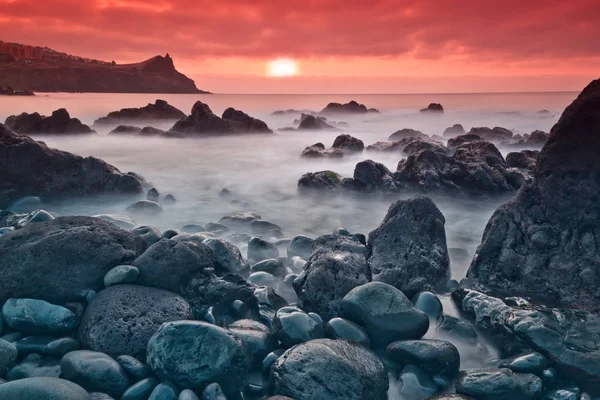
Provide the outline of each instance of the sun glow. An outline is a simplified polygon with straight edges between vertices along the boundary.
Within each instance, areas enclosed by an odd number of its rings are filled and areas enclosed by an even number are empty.
[[[290,59],[281,58],[274,60],[270,61],[268,65],[268,75],[274,77],[279,77],[294,76],[298,74],[298,66],[296,62]]]

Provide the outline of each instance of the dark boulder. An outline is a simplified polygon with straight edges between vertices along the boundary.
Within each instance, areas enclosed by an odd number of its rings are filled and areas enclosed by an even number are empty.
[[[84,350],[77,350],[66,354],[61,360],[60,364],[62,377],[79,385],[85,389],[92,392],[94,391],[106,393],[114,397],[119,398],[130,385],[130,380],[125,371],[114,359],[103,353]]]
[[[109,135],[136,135],[140,133],[141,129],[141,128],[135,126],[125,125],[120,125],[115,128],[109,132]]]
[[[341,149],[345,153],[351,153],[362,152],[364,149],[364,145],[363,141],[352,136],[347,134],[342,134],[337,136],[332,146],[333,149]]]
[[[464,134],[462,135],[450,138],[447,143],[448,148],[455,148],[463,144],[476,141],[480,141],[484,139],[480,136],[476,134]]]
[[[14,201],[22,197],[31,195],[40,197],[44,200],[70,197],[113,194],[117,195],[138,194],[142,192],[142,187],[145,182],[140,176],[132,173],[123,174],[116,168],[99,159],[92,157],[83,158],[74,154],[53,149],[24,135],[16,134],[0,123],[0,169],[2,173],[2,186],[0,190],[0,208],[5,208]]]
[[[307,114],[302,114],[298,127],[298,130],[336,130],[337,128],[327,123],[325,118],[311,115]]]
[[[445,218],[430,198],[423,196],[405,200],[401,200],[391,205],[388,212],[380,226],[369,234],[368,244],[370,251],[368,260],[372,275],[373,281],[380,281],[394,286],[410,297],[422,291],[443,291],[450,276],[450,268],[445,231]]]
[[[600,312],[600,299],[597,288],[600,281],[600,245],[597,239],[600,235],[600,203],[597,198],[600,191],[600,115],[600,79],[589,84],[571,105],[567,107],[556,125],[552,128],[549,140],[540,152],[534,175],[534,182],[523,189],[508,203],[500,207],[491,218],[484,232],[483,238],[468,272],[468,276],[475,285],[485,286],[510,295],[530,296],[547,304]]]
[[[420,113],[429,114],[441,114],[445,111],[444,110],[441,104],[437,103],[431,103],[425,108],[420,110]]]
[[[539,130],[534,130],[529,136],[525,142],[526,146],[542,147],[547,142],[550,134]]]
[[[387,392],[389,384],[386,368],[376,356],[364,347],[349,341],[341,340],[320,339],[301,344],[289,350],[276,360],[271,370],[269,381],[270,394],[275,395],[288,396],[296,400],[312,400],[317,399],[340,400],[360,400],[365,399],[382,400],[387,399]]]
[[[389,345],[386,350],[387,355],[394,361],[402,365],[410,364],[415,365],[432,376],[440,376],[451,379],[458,375],[460,364],[460,356],[456,347],[450,342],[439,340],[427,339],[429,340],[410,340],[394,342]]]
[[[453,138],[457,136],[464,135],[466,132],[462,125],[460,124],[454,124],[454,125],[445,129],[443,133],[443,137]]]
[[[313,313],[308,313],[297,307],[291,306],[287,306],[279,308],[273,321],[273,331],[279,341],[284,348],[289,348],[301,343],[324,337],[325,333],[322,319],[317,315]]]
[[[112,125],[130,123],[143,123],[148,121],[173,120],[178,120],[185,118],[185,114],[180,110],[170,105],[164,100],[157,99],[154,104],[150,103],[143,107],[137,108],[125,108],[120,110],[111,112],[106,116],[98,119],[94,121],[94,125]]]
[[[77,328],[79,321],[79,316],[67,308],[36,299],[19,299],[11,298],[6,301],[2,307],[2,316],[4,320],[9,327],[21,332],[31,334],[59,334],[69,333]]]
[[[143,128],[139,131],[139,136],[161,136],[165,135],[165,131],[162,130],[151,126],[147,126]]]
[[[404,128],[402,129],[397,131],[392,134],[388,137],[388,140],[396,141],[399,140],[412,137],[429,138],[429,137],[420,131],[408,128]]]
[[[317,192],[324,191],[328,192],[333,191],[333,192],[341,190],[342,181],[341,176],[334,172],[328,170],[326,171],[321,171],[313,173],[306,173],[298,180],[298,188],[299,192],[304,193]]]
[[[532,374],[528,374],[514,373],[507,369],[493,369],[489,370],[481,369],[470,369],[461,372],[456,383],[456,391],[458,393],[473,397],[479,400],[497,400],[512,399],[527,400],[539,398],[543,390],[543,384],[540,378]]]
[[[8,400],[32,399],[47,400],[91,400],[88,392],[78,385],[65,379],[61,379],[48,377],[34,377],[30,378],[22,379],[0,384],[0,398]]]
[[[426,333],[429,327],[429,319],[426,314],[415,308],[408,298],[399,290],[390,285],[380,282],[372,282],[357,287],[350,291],[343,299],[341,303],[342,309],[342,316],[364,327],[374,345],[380,347],[384,347],[395,341],[410,339],[419,339]]]
[[[534,170],[539,156],[539,151],[533,150],[523,150],[519,152],[512,152],[507,154],[506,158],[506,162],[509,167],[526,169],[529,170]]]
[[[182,389],[203,390],[205,386],[211,383],[218,383],[229,394],[233,394],[243,387],[245,375],[250,365],[250,360],[243,343],[237,336],[228,330],[207,323],[195,321],[179,321],[163,324],[152,337],[148,345],[148,364],[161,380],[172,382]]]
[[[316,144],[306,147],[302,152],[300,156],[303,158],[343,158],[344,154],[343,150],[339,149],[326,149],[322,143],[316,143]]]
[[[91,134],[95,132],[86,125],[82,124],[80,120],[76,118],[71,118],[66,109],[62,108],[53,112],[51,116],[47,117],[41,115],[37,113],[30,114],[26,113],[10,116],[6,119],[5,124],[8,128],[19,134],[59,134],[63,135],[74,134]]]
[[[328,104],[324,109],[320,111],[320,114],[365,114],[371,112],[376,113],[380,112],[375,109],[369,109],[364,105],[353,100],[348,103],[337,103],[333,102]]]
[[[588,312],[565,309],[553,309],[542,306],[532,306],[526,302],[522,305],[507,305],[508,300],[504,301],[478,292],[466,289],[460,289],[453,293],[453,298],[459,309],[468,317],[474,320],[478,328],[486,332],[505,356],[535,351],[544,356],[558,371],[562,379],[575,382],[584,390],[588,390],[595,394],[600,394],[600,390],[597,384],[600,380],[600,316]]]
[[[496,127],[492,128],[486,127],[472,127],[468,133],[468,134],[472,134],[477,135],[483,138],[484,140],[492,142],[497,143],[510,140],[513,136],[513,132],[505,128],[501,127]]]
[[[341,308],[340,302],[347,293],[354,288],[370,281],[371,275],[366,258],[368,251],[367,247],[350,237],[337,235],[326,235],[318,238],[314,241],[312,254],[299,275],[294,281],[294,288],[298,296],[299,302],[303,310],[316,313],[326,320],[338,316]]]
[[[159,327],[165,322],[190,319],[192,314],[189,304],[182,298],[175,294],[164,290],[134,285],[117,285],[101,291],[94,297],[87,307],[84,315],[80,324],[77,337],[83,348],[105,353],[114,357],[122,355],[129,355],[145,361],[147,344],[150,338]]]
[[[358,163],[355,167],[352,180],[344,180],[344,187],[363,192],[373,192],[380,189],[392,191],[393,183],[392,172],[384,165],[370,160],[366,160]]]
[[[146,248],[145,244],[133,234],[122,230],[110,223],[100,219],[88,217],[60,217],[51,221],[31,224],[13,232],[0,236],[0,273],[3,278],[0,281],[0,303],[4,303],[8,297],[21,298],[36,298],[59,304],[80,299],[85,296],[85,292],[89,290],[99,291],[104,287],[103,280],[105,274],[115,266],[130,263]]]
[[[254,118],[243,112],[230,107],[225,110],[222,115],[223,120],[228,121],[232,125],[232,129],[239,132],[258,133],[273,133],[268,127],[265,122],[258,119]]]

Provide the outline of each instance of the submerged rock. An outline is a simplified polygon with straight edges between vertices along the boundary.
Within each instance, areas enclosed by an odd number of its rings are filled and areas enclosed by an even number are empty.
[[[317,399],[340,400],[360,400],[365,399],[382,400],[387,399],[387,392],[389,384],[386,368],[376,356],[364,347],[349,341],[324,339],[318,339],[298,345],[289,350],[276,360],[271,370],[269,381],[269,390],[272,395],[288,396],[296,400],[313,400]]]
[[[441,104],[437,103],[431,103],[425,108],[420,110],[420,113],[423,113],[428,114],[426,113],[435,114],[441,114],[445,111],[444,110]]]
[[[100,219],[88,217],[60,217],[52,221],[33,224],[0,237],[0,272],[3,278],[0,282],[0,302],[4,303],[7,298],[36,298],[58,304],[81,299],[89,289],[99,291],[104,287],[103,279],[105,274],[115,266],[133,261],[146,247],[144,243],[134,235]]]
[[[597,239],[600,235],[600,204],[597,197],[600,192],[600,157],[600,79],[589,84],[572,104],[566,108],[557,124],[552,128],[549,140],[541,151],[534,172],[534,183],[525,187],[508,203],[500,207],[491,218],[485,230],[483,238],[468,272],[468,277],[473,283],[512,295],[529,296],[547,304],[600,312],[600,302],[597,287],[600,282],[600,245]]]
[[[429,197],[422,196],[399,201],[391,205],[388,212],[380,226],[369,234],[368,244],[370,251],[368,260],[373,280],[387,283],[399,289],[406,295],[411,297],[421,291],[443,291],[450,276],[450,267],[444,226],[445,218]]]
[[[96,133],[76,118],[71,118],[67,110],[63,108],[53,111],[52,115],[48,117],[35,113],[31,114],[25,113],[10,116],[6,119],[5,124],[8,128],[19,134],[59,134],[63,135],[76,134],[91,134]]]
[[[133,173],[123,174],[115,167],[97,158],[91,157],[84,158],[70,153],[53,149],[24,135],[16,134],[0,123],[0,169],[2,173],[2,190],[0,194],[0,208],[5,208],[15,200],[28,195],[38,196],[44,200],[93,195],[129,195],[141,193],[144,179]]]
[[[298,190],[302,193],[307,193],[325,191],[337,191],[341,190],[342,179],[340,175],[332,171],[327,170],[313,173],[306,173],[298,180]]]

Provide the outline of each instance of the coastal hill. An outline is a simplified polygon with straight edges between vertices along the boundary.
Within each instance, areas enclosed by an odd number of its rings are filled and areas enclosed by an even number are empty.
[[[120,64],[75,56],[55,51],[49,48],[10,43],[0,41],[0,87],[10,87],[16,90],[27,90],[39,92],[101,92],[124,93],[210,93],[198,89],[193,80],[176,70],[172,59],[169,55],[153,57],[145,61],[133,64]]]

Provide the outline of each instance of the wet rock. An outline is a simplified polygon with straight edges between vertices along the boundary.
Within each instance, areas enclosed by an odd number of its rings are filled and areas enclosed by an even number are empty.
[[[415,365],[406,365],[400,373],[400,379],[402,383],[400,394],[404,398],[414,400],[423,400],[428,399],[439,390],[437,384],[423,371]]]
[[[157,99],[154,104],[150,103],[143,107],[137,108],[124,108],[118,111],[111,112],[106,116],[98,119],[94,121],[94,125],[111,125],[127,123],[140,123],[149,121],[174,120],[179,120],[185,117],[185,113],[170,105],[164,100]]]
[[[200,399],[193,391],[188,389],[184,389],[184,390],[180,392],[178,399],[179,400],[200,400]],[[204,396],[203,400],[227,400],[228,399],[224,398],[219,399],[218,397],[213,399],[214,398],[208,397],[208,399]],[[214,385],[212,384],[207,386],[207,388],[212,385]]]
[[[202,391],[202,399],[205,400],[227,400],[227,398],[218,383],[212,383],[208,385],[207,385],[205,389]]]
[[[472,127],[468,133],[468,134],[472,134],[477,135],[481,137],[485,140],[495,143],[501,143],[499,142],[510,140],[513,136],[513,132],[505,128],[501,127],[496,127],[492,128],[486,127]]]
[[[66,354],[62,359],[60,364],[61,368],[61,374],[64,378],[76,383],[88,391],[96,391],[106,393],[114,397],[119,398],[130,385],[130,381],[122,367],[113,359],[105,354],[92,351],[78,350]]]
[[[152,373],[149,367],[134,357],[127,355],[121,355],[116,358],[116,360],[122,367],[132,379],[134,381],[139,381],[146,378],[150,377]]]
[[[67,110],[63,108],[53,111],[52,115],[48,117],[35,113],[31,114],[25,113],[18,115],[11,115],[6,119],[5,124],[8,128],[19,134],[60,134],[64,135],[73,134],[91,134],[96,133],[86,125],[82,124],[80,120],[76,118],[71,118]]]
[[[222,116],[223,120],[229,122],[233,130],[237,132],[260,133],[273,133],[268,127],[266,123],[258,119],[251,117],[245,113],[230,107],[223,112]]]
[[[266,241],[257,237],[252,237],[248,243],[248,259],[253,260],[256,262],[261,261],[266,259],[275,258],[279,257],[279,251],[276,245],[272,243]]]
[[[380,400],[387,399],[387,392],[389,384],[386,368],[376,356],[362,346],[349,341],[321,339],[304,343],[292,348],[282,355],[274,364],[271,370],[269,381],[270,394],[275,395],[289,396],[296,400],[304,400],[323,399],[338,400],[367,399]]]
[[[28,213],[36,210],[42,208],[42,203],[41,199],[37,196],[25,196],[14,201],[9,207],[9,210],[18,213]]]
[[[252,234],[269,238],[271,237],[280,238],[284,237],[281,231],[281,227],[273,223],[266,221],[257,219],[251,222],[249,226]]]
[[[363,192],[373,192],[385,186],[391,186],[392,181],[391,171],[384,165],[370,160],[366,160],[358,163],[355,167],[352,180],[343,180],[344,187],[346,188]]]
[[[583,389],[598,392],[597,383],[600,379],[600,319],[598,315],[581,311],[565,309],[552,309],[541,306],[533,306],[528,304],[509,306],[501,300],[478,292],[466,289],[460,289],[453,293],[453,297],[460,310],[475,320],[478,327],[488,332],[492,337],[496,345],[505,353],[513,353],[534,350],[548,359],[551,364],[555,366],[563,378],[574,381]]]
[[[18,350],[21,356],[34,353],[45,356],[56,357],[60,358],[70,351],[78,350],[80,346],[79,342],[73,338],[69,337],[64,337],[58,338],[54,336],[44,335],[34,335],[25,337],[18,340],[14,343]]]
[[[162,213],[163,209],[161,205],[157,202],[148,200],[141,200],[134,203],[127,208],[127,212],[131,214],[138,215],[148,215],[148,216],[157,214]]]
[[[420,113],[429,114],[441,114],[445,111],[444,110],[441,104],[437,103],[431,103],[425,108],[420,110]]]
[[[348,320],[341,318],[332,318],[326,325],[325,329],[327,337],[331,339],[346,339],[362,345],[366,347],[370,347],[370,340],[366,332],[358,325]]]
[[[105,288],[115,285],[120,284],[134,283],[137,281],[139,274],[139,270],[137,267],[128,265],[121,265],[113,268],[107,272],[103,279]]]
[[[148,400],[177,400],[178,396],[178,390],[173,384],[166,382],[168,383],[160,383],[155,387],[150,396]]]
[[[314,250],[299,276],[294,281],[294,288],[298,296],[300,305],[304,310],[317,313],[327,320],[339,315],[341,308],[341,301],[348,292],[354,288],[370,281],[371,275],[366,257],[368,252],[367,247],[348,236],[332,235],[325,235],[316,239],[313,245]]]
[[[356,138],[350,135],[346,134],[342,134],[337,136],[333,143],[332,148],[341,150],[345,153],[354,153],[358,152],[359,153],[363,151],[365,146],[363,141]]]
[[[324,144],[320,143],[321,142],[306,147],[302,152],[300,157],[305,158],[343,158],[344,154],[343,150],[339,149],[326,149]]]
[[[307,260],[310,256],[314,242],[314,239],[308,237],[303,235],[299,235],[294,237],[288,246],[287,254],[290,259],[297,256]]]
[[[156,227],[141,225],[143,226],[138,226],[131,230],[131,234],[132,233],[138,236],[147,243],[148,247],[152,245],[160,240],[162,236],[160,231]]]
[[[130,264],[139,268],[138,284],[164,289],[181,295],[187,291],[188,285],[194,276],[209,268],[214,268],[214,257],[210,248],[198,241],[177,241],[169,239],[162,239],[150,247],[140,256]]]
[[[27,399],[60,400],[89,400],[90,396],[82,387],[72,382],[62,379],[46,377],[36,377],[32,378],[22,379],[6,383],[0,385],[0,398],[7,399]]]
[[[448,148],[455,148],[463,144],[476,141],[480,141],[485,140],[480,135],[474,134],[463,134],[449,139],[448,140],[447,144]]]
[[[127,215],[123,214],[100,214],[92,216],[95,218],[98,218],[106,221],[112,223],[122,229],[129,231],[136,227],[136,223]]]
[[[525,400],[536,398],[541,395],[543,388],[542,380],[533,374],[526,374],[514,373],[507,369],[486,370],[476,369],[470,369],[461,372],[456,383],[456,391],[461,394],[484,400],[521,399]]]
[[[139,381],[128,388],[122,395],[121,400],[137,400],[148,399],[152,393],[154,389],[159,383],[158,379],[152,377],[150,378],[146,378]]]
[[[370,251],[368,262],[371,270],[373,280],[383,282],[396,287],[408,296],[412,296],[421,291],[442,291],[450,277],[450,269],[445,232],[445,218],[430,198],[422,196],[406,200],[401,200],[391,205],[381,225],[369,234],[368,244]]]
[[[600,281],[600,246],[595,238],[600,237],[600,204],[597,197],[600,192],[600,182],[597,178],[600,171],[600,139],[600,79],[589,84],[572,104],[566,109],[556,125],[552,128],[549,140],[541,151],[534,173],[534,183],[524,188],[509,202],[498,209],[488,223],[482,240],[468,272],[469,279],[475,284],[515,296],[531,297],[546,304],[598,312],[600,308],[597,286]]]
[[[520,168],[531,170],[535,168],[539,155],[539,151],[533,150],[523,150],[519,152],[512,152],[507,154],[506,158],[506,162],[509,167]]]
[[[321,171],[313,173],[306,173],[298,180],[298,189],[300,193],[308,193],[318,191],[324,191],[328,192],[333,191],[333,192],[341,190],[342,179],[340,175],[332,171],[326,170],[328,171]]]
[[[443,133],[443,137],[454,138],[454,137],[466,134],[466,132],[461,124],[454,124],[454,125],[445,129]]]
[[[302,113],[301,116],[298,127],[298,130],[336,130],[335,127],[327,123],[325,118],[311,115]]]
[[[541,374],[548,364],[547,359],[542,354],[535,352],[529,352],[531,353],[521,354],[505,359],[500,362],[498,366],[500,368],[507,368],[515,372],[521,372],[532,373],[537,375]]]
[[[144,360],[148,342],[153,333],[165,322],[174,321],[191,318],[192,314],[189,304],[181,297],[173,293],[158,289],[134,285],[116,285],[104,290],[97,294],[88,306],[82,319],[78,333],[78,339],[84,348],[103,352],[115,357],[121,355],[129,355]]]
[[[195,390],[201,390],[210,383],[218,383],[230,393],[234,393],[242,387],[244,382],[244,376],[248,369],[250,362],[242,343],[234,334],[222,328],[202,322],[194,321],[179,321],[163,324],[153,336],[148,345],[148,363],[161,380],[170,380],[178,386]]]
[[[371,282],[355,288],[348,293],[342,300],[342,316],[364,327],[374,346],[383,347],[395,341],[409,339],[419,339],[427,332],[429,325],[429,319],[426,314],[415,308],[408,298],[399,290],[392,286],[381,282]]]
[[[100,219],[87,217],[60,217],[52,221],[32,224],[11,233],[3,235],[0,240],[0,272],[3,278],[0,282],[0,302],[4,303],[7,298],[36,298],[58,304],[76,300],[84,296],[84,292],[90,290],[101,290],[103,286],[103,277],[113,267],[133,260],[144,250],[145,244],[136,236]],[[65,254],[69,254],[68,263],[65,263]]]
[[[285,348],[289,348],[298,344],[319,338],[323,338],[325,334],[322,320],[317,316],[313,314],[309,314],[296,307],[289,306],[283,307],[278,310],[273,322],[273,330],[277,338]]]
[[[136,135],[140,133],[141,129],[141,128],[135,126],[125,125],[119,125],[108,133],[110,135]]]
[[[252,266],[251,271],[252,273],[259,272],[265,272],[279,278],[283,278],[287,273],[287,269],[284,264],[281,260],[272,258],[273,259],[266,259],[259,262]]]
[[[364,105],[353,100],[345,104],[332,102],[327,105],[324,109],[320,111],[320,114],[365,114],[370,112],[375,113],[379,113],[379,111],[373,108],[369,109]]]
[[[2,193],[0,193],[0,209],[5,208],[16,200],[25,196],[37,196],[43,200],[62,199],[72,197],[80,197],[94,195],[107,195],[111,194],[124,195],[140,194],[145,180],[138,175],[131,173],[124,174],[113,166],[93,157],[84,158],[70,153],[53,149],[24,135],[16,134],[0,123],[0,169],[3,173],[2,180]],[[24,158],[30,161],[23,164]]]
[[[527,139],[525,143],[528,146],[542,147],[548,141],[549,137],[549,133],[544,132],[539,130],[534,130]]]
[[[389,345],[386,350],[387,355],[394,361],[401,365],[412,364],[418,367],[433,376],[442,376],[448,378],[454,378],[458,373],[460,365],[460,356],[458,350],[452,343],[441,340],[428,339],[426,340],[411,340],[394,342]]]
[[[79,321],[78,316],[70,310],[64,307],[46,302],[46,301],[34,299],[18,299],[10,298],[2,307],[2,316],[7,325],[16,330],[31,334],[57,334],[70,332],[77,328]]]
[[[0,339],[0,376],[4,376],[7,371],[14,365],[17,360],[18,355],[18,351],[14,344],[7,341],[3,339]]]
[[[430,292],[425,291],[417,294],[412,300],[416,308],[426,313],[430,319],[437,319],[443,312],[443,307],[441,302],[439,298],[434,294]]]
[[[244,277],[248,275],[249,266],[243,258],[239,249],[229,242],[222,239],[212,238],[208,238],[201,243],[211,249],[213,254],[215,266],[215,271],[219,274],[236,274]]]
[[[60,358],[46,357],[36,354],[30,354],[24,358],[7,373],[7,379],[12,381],[22,379],[36,377],[46,377],[59,378],[61,373],[60,364]]]
[[[268,327],[260,322],[246,319],[241,319],[229,325],[228,329],[244,342],[248,350],[250,356],[253,360],[253,365],[260,365],[265,356],[277,347],[277,340]]]

